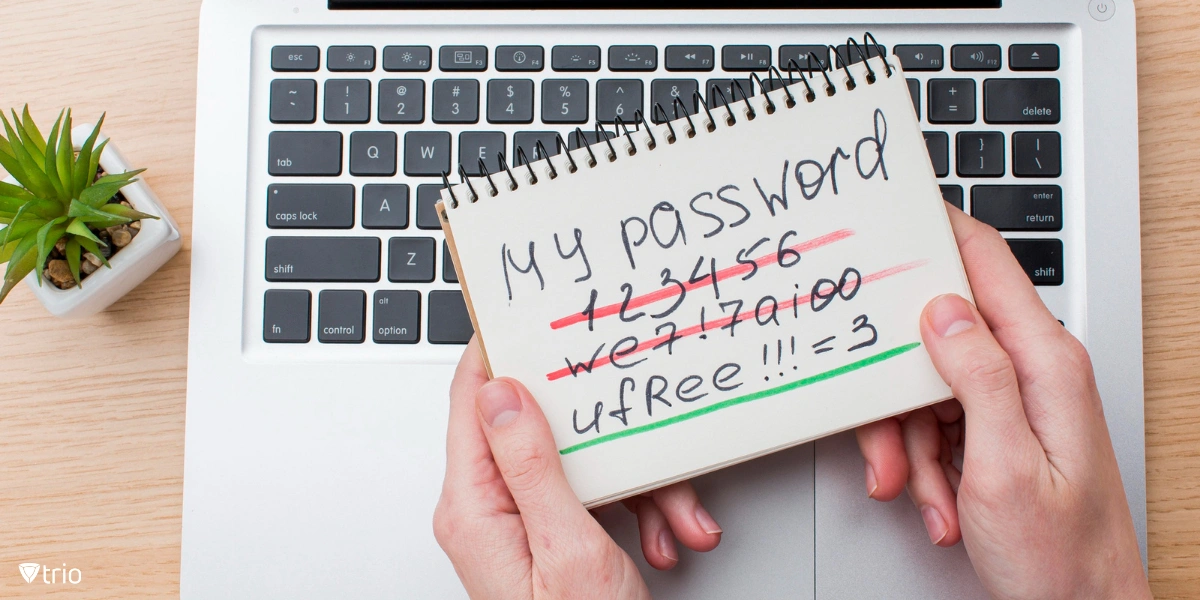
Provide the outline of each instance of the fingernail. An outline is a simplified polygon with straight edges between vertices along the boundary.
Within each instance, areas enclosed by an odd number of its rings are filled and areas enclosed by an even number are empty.
[[[865,469],[865,480],[868,491],[868,497],[873,499],[875,493],[878,487],[877,480],[872,466],[867,462]]]
[[[695,513],[695,517],[703,530],[710,535],[723,533],[723,531],[715,520],[706,510],[703,506],[697,506]]]
[[[672,562],[678,562],[678,556],[675,547],[673,537],[668,529],[663,529],[659,535],[659,550],[661,555],[668,560]]]
[[[508,383],[504,381],[491,381],[479,389],[476,395],[478,409],[486,423],[493,428],[499,428],[515,420],[519,415],[522,408],[521,400],[516,390]]]
[[[948,533],[948,528],[941,514],[934,508],[930,506],[926,506],[920,510],[932,543],[936,545],[945,538]]]
[[[942,338],[949,338],[973,327],[976,323],[975,315],[969,303],[961,297],[953,294],[948,294],[935,299],[930,309],[930,321],[935,333]]]

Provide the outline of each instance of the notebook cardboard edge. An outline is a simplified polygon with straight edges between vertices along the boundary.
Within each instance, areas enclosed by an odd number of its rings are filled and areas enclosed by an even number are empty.
[[[453,259],[454,266],[464,297],[464,301],[474,329],[475,335],[489,380],[495,378],[487,353],[485,344],[470,295],[466,277],[461,267],[449,217],[444,206],[444,201],[438,201],[435,206],[445,237],[448,249]]]

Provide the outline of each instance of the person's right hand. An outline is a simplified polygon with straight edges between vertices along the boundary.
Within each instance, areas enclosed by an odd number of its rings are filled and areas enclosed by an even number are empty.
[[[923,340],[936,368],[958,399],[859,428],[858,441],[866,462],[867,494],[882,502],[895,499],[905,487],[921,512],[932,542],[948,548],[962,539],[981,582],[995,598],[1151,598],[1089,356],[1083,346],[1050,313],[997,231],[950,207],[950,217],[978,308],[957,295],[938,297],[927,306],[920,323]],[[962,473],[952,463],[955,445],[963,449]]]

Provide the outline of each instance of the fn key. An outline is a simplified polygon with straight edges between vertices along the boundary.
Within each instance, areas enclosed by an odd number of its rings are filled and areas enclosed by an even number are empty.
[[[1009,239],[1008,243],[1012,252],[1033,283],[1039,286],[1058,286],[1063,284],[1063,244],[1061,240],[1053,239]]]

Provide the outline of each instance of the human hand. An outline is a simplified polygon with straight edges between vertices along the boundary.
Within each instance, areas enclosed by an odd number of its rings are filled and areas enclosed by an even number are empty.
[[[1000,234],[954,208],[948,210],[978,309],[959,296],[941,296],[927,305],[920,323],[922,337],[935,366],[958,399],[858,428],[857,436],[866,464],[867,493],[876,500],[891,501],[905,488],[921,512],[931,540],[939,546],[952,546],[962,539],[981,582],[995,598],[1150,598],[1135,534],[1087,350],[1050,314]],[[952,461],[956,448],[963,453],[961,474]]]
[[[488,381],[477,341],[473,339],[464,352],[451,387],[446,476],[434,517],[435,537],[450,559],[471,598],[504,599],[561,598],[650,598],[649,592],[634,563],[583,506],[567,483],[549,426],[538,405],[521,383],[505,378]],[[695,551],[707,551],[717,546],[722,531],[701,505],[690,485],[683,482],[625,502],[638,516],[643,551],[650,565],[665,570],[678,563],[676,539]]]

